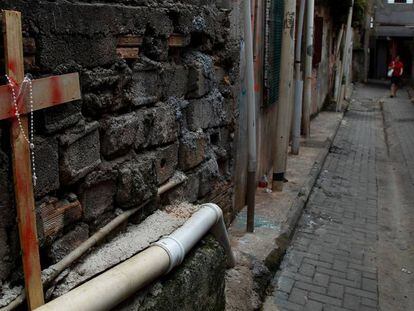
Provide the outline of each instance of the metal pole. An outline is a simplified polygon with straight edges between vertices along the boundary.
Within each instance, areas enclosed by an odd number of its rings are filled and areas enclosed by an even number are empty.
[[[313,54],[314,46],[313,48],[314,34],[314,12],[315,0],[307,0],[307,15],[306,38],[306,49],[305,72],[304,92],[303,111],[303,129],[304,135],[308,138],[310,135],[310,118],[311,114],[312,92],[312,78]]]
[[[296,7],[296,1],[288,0],[284,0],[284,18],[282,44],[281,60],[279,101],[278,105],[275,152],[273,171],[273,181],[272,185],[273,191],[282,191],[284,183],[290,134],[291,130],[291,110],[293,101],[292,99],[293,75],[295,44],[295,29]]]
[[[244,0],[244,28],[245,46],[246,68],[246,89],[248,108],[248,166],[247,195],[247,204],[248,208],[247,223],[247,232],[254,232],[255,201],[256,183],[256,167],[257,163],[256,134],[256,111],[254,87],[254,71],[253,48],[252,28],[251,17],[251,5],[250,0]]]
[[[300,7],[298,25],[296,45],[295,58],[295,91],[294,118],[293,131],[292,154],[299,155],[301,132],[302,105],[303,95],[303,78],[301,72],[302,46],[302,42],[304,19],[304,15],[306,0],[301,0]]]

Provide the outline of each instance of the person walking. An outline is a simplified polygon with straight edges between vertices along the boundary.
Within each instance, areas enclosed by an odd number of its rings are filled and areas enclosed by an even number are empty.
[[[397,92],[398,90],[402,85],[402,76],[404,72],[404,66],[402,62],[401,61],[399,56],[396,56],[389,66],[389,75],[391,78],[391,93],[390,97],[392,98],[397,96]]]

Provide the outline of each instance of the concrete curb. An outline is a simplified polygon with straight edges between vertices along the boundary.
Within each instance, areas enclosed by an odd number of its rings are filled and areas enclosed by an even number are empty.
[[[342,124],[345,115],[344,111],[337,125],[333,135],[326,140],[324,149],[319,154],[310,172],[308,177],[291,206],[285,223],[282,227],[280,235],[276,240],[278,247],[275,251],[270,254],[266,260],[266,266],[272,271],[276,271],[278,269],[291,242],[296,228],[301,217],[304,209],[309,199],[317,180],[321,173],[332,146]]]

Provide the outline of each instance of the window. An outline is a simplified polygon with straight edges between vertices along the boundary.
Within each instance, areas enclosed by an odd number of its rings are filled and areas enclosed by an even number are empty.
[[[266,22],[265,67],[264,74],[265,96],[264,102],[266,106],[276,105],[279,100],[280,68],[283,29],[284,15],[284,0],[267,0],[266,7]]]

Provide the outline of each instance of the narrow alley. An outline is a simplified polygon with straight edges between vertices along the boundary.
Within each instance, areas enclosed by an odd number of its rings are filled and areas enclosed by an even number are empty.
[[[414,311],[414,0],[74,0],[0,0],[0,311],[345,311]]]
[[[412,209],[414,202],[412,187],[414,179],[414,161],[412,155],[414,151],[414,107],[405,90],[400,91],[398,98],[388,98],[389,92],[384,86],[370,85],[357,87],[348,111],[345,116],[326,162],[295,233],[292,243],[274,280],[263,310],[412,310],[414,305],[414,246],[412,242],[414,231],[414,215]]]

